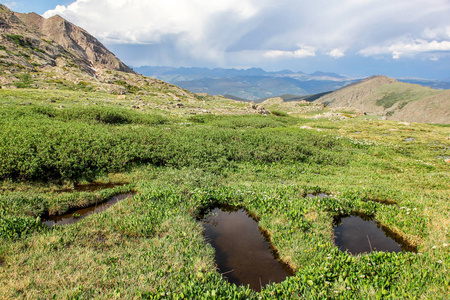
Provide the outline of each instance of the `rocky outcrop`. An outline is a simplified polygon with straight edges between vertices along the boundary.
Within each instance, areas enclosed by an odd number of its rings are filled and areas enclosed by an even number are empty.
[[[123,63],[100,42],[85,30],[69,22],[58,15],[46,19],[34,13],[26,14],[15,13],[15,15],[27,25],[42,34],[48,39],[55,42],[60,45],[65,49],[79,57],[83,57],[89,61],[93,69],[113,70],[131,73],[135,72]]]
[[[24,14],[13,12],[0,3],[0,68],[7,74],[16,74],[24,72],[35,72],[46,68],[59,67],[83,73],[95,77],[98,71],[119,71],[129,73],[135,72],[122,62],[94,37],[81,28],[58,16],[46,19],[34,13]],[[15,79],[4,75],[0,83]]]
[[[266,109],[266,108],[261,105],[256,104],[253,102],[251,102],[250,105],[251,109],[256,111],[258,114],[265,115],[269,115],[270,113],[271,112]]]

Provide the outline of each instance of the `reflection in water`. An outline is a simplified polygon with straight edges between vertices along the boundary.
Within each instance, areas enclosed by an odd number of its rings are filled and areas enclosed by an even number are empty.
[[[321,198],[321,199],[325,198],[330,197],[330,195],[326,193],[308,193],[307,196],[309,198]]]
[[[347,251],[355,255],[361,253],[376,251],[398,252],[403,251],[416,251],[415,248],[407,244],[389,230],[377,224],[375,220],[366,216],[357,216],[353,215],[335,220],[336,227],[334,229],[334,237],[335,245],[338,246],[341,251]]]
[[[293,275],[293,271],[285,264],[277,260],[277,255],[275,249],[274,251],[269,242],[259,230],[257,222],[243,209],[236,209],[216,208],[209,213],[202,221],[205,239],[215,248],[215,261],[219,270],[229,282],[239,285],[245,285],[249,284],[253,290],[260,291],[262,287],[269,283],[284,281],[288,275]]]
[[[70,213],[64,215],[58,216],[51,216],[47,219],[41,222],[51,228],[54,225],[62,225],[71,224],[79,221],[91,214],[101,212],[105,210],[120,201],[134,196],[134,193],[124,194],[118,195],[113,197],[107,201],[96,205],[85,208],[79,209]]]

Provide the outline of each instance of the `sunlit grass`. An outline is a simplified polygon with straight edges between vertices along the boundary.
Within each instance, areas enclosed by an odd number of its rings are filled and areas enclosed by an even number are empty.
[[[180,299],[219,298],[223,299],[326,298],[358,299],[371,298],[424,298],[443,299],[448,296],[450,252],[450,188],[450,165],[443,159],[450,156],[450,128],[444,126],[386,121],[364,116],[338,121],[287,116],[228,116],[181,114],[148,108],[144,110],[131,108],[132,99],[122,99],[103,93],[83,93],[70,91],[2,90],[0,94],[1,118],[3,149],[0,189],[0,232],[17,231],[20,236],[0,238],[0,299],[70,298],[75,299]],[[246,288],[229,285],[215,269],[213,249],[203,240],[201,226],[194,218],[202,208],[221,203],[243,206],[260,218],[260,225],[268,232],[281,257],[295,269],[296,275],[279,284],[270,285],[258,294]],[[334,215],[354,211],[374,214],[376,219],[418,248],[418,253],[374,253],[355,257],[339,251],[332,243],[332,220]],[[25,226],[40,225],[40,217],[47,213],[62,213],[74,207],[86,206],[132,190],[138,194],[98,214],[93,214],[73,225],[50,228]],[[58,191],[94,180],[103,183],[125,183],[125,185],[100,191],[63,193]],[[56,149],[60,155],[60,172],[49,177],[45,166],[53,163]],[[306,198],[306,193],[328,192],[333,197],[325,199]],[[224,99],[201,101],[201,107],[223,105]],[[151,104],[168,106],[168,101],[159,99]],[[30,174],[31,166],[36,177],[28,178],[19,175]],[[25,227],[18,226],[12,218],[20,218]],[[165,122],[153,122],[155,114]],[[150,101],[158,96],[148,95],[144,99]],[[54,113],[52,118],[41,112]],[[34,155],[23,153],[28,148]],[[240,103],[236,109],[245,109]]]

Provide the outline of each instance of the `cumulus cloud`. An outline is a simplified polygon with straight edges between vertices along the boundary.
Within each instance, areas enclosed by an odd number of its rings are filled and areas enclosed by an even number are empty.
[[[97,37],[107,42],[122,43],[150,43],[159,42],[167,36],[179,35],[181,39],[190,39],[194,42],[204,39],[216,20],[225,21],[224,25],[229,25],[233,22],[241,23],[250,18],[258,11],[252,0],[220,0],[212,2],[205,0],[170,0],[166,1],[150,0],[79,0],[67,6],[58,5],[55,9],[45,12],[43,16],[47,18],[58,14],[94,33]]]
[[[282,57],[291,58],[301,58],[315,56],[315,48],[313,47],[308,46],[304,46],[299,49],[294,51],[273,50],[267,51],[264,54],[265,57],[270,58],[278,58]]]
[[[345,56],[345,54],[343,50],[339,49],[335,49],[331,51],[327,54],[330,56],[336,58],[340,58]]]
[[[224,50],[249,31],[253,29],[251,22],[261,9],[264,1],[252,0],[169,0],[165,1],[153,0],[79,0],[67,6],[58,6],[52,10],[45,12],[43,16],[47,18],[58,14],[81,27],[87,30],[105,44],[137,44],[160,45],[162,50],[171,47],[178,51],[176,55],[186,56],[187,52],[191,58],[199,57],[209,61],[218,61],[223,60]]]
[[[448,27],[432,28],[425,28],[422,34],[422,37],[426,39],[450,39],[450,26],[446,26]]]
[[[422,33],[417,33],[418,38],[400,37],[395,41],[387,41],[382,45],[378,45],[370,46],[360,50],[358,53],[364,56],[369,56],[390,55],[394,59],[398,59],[402,57],[413,57],[419,55],[427,55],[431,60],[435,61],[439,60],[439,53],[450,53],[450,26],[444,26],[442,27],[428,28],[423,29]]]
[[[106,44],[130,44],[151,45],[155,55],[168,60],[162,49],[176,55],[197,61],[204,60],[216,65],[227,62],[230,57],[238,57],[272,61],[293,59],[304,60],[321,55],[337,58],[350,55],[373,56],[387,55],[397,58],[405,56],[412,56],[435,51],[447,52],[450,41],[450,2],[446,0],[343,0],[339,1],[319,0],[314,1],[298,0],[168,0],[78,0],[67,6],[58,6],[43,15],[47,17],[58,14],[87,30]]]
[[[359,53],[364,56],[369,56],[387,54],[392,55],[392,59],[398,59],[403,56],[413,56],[419,54],[425,53],[446,52],[450,52],[450,41],[429,41],[418,39],[413,41],[407,42],[400,42],[393,44],[389,46],[381,47],[375,46],[362,49]],[[437,56],[433,54],[433,60],[437,60]]]

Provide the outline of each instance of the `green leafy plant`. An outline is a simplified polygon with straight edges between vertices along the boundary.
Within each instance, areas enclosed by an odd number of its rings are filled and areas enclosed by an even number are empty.
[[[12,35],[6,34],[6,37],[11,41],[18,46],[23,47],[32,47],[32,46],[31,42],[27,39],[20,35]]]
[[[19,80],[19,82],[15,85],[19,88],[29,88],[33,82],[33,80],[30,74],[29,73],[25,73],[18,76]]]
[[[285,112],[274,110],[269,111],[271,112],[271,114],[281,117],[288,117],[289,115]]]

